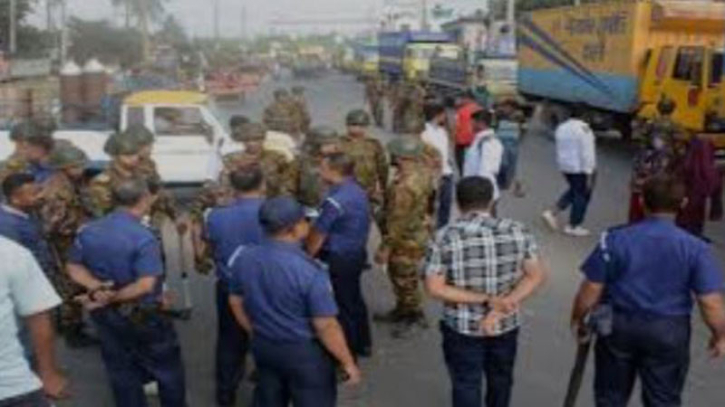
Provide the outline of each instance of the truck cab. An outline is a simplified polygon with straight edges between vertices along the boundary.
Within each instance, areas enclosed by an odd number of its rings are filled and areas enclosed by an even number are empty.
[[[433,57],[451,61],[456,61],[461,59],[463,52],[462,48],[457,44],[435,43],[424,43],[412,43],[407,45],[403,62],[404,75],[407,80],[417,80],[427,78],[430,72],[431,62]]]
[[[675,101],[677,105],[673,118],[685,128],[698,132],[725,132],[725,83],[723,79],[723,49],[707,46],[696,46],[692,45],[682,46],[668,45],[651,49],[645,63],[641,95],[641,107],[638,115],[646,120],[657,116],[656,105],[661,98],[667,97]]]

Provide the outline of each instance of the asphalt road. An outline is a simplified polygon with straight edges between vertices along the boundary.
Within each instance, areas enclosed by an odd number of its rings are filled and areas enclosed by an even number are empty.
[[[576,348],[567,326],[572,299],[580,280],[578,266],[596,243],[596,238],[574,239],[549,232],[538,218],[544,207],[550,205],[565,185],[555,168],[553,143],[545,137],[531,133],[524,141],[519,172],[528,192],[523,200],[504,195],[499,208],[501,214],[525,222],[536,234],[551,271],[551,277],[546,287],[526,305],[526,319],[520,342],[513,402],[514,407],[561,405]],[[374,357],[362,362],[365,383],[358,388],[342,390],[339,405],[346,407],[440,407],[449,405],[449,384],[440,348],[440,335],[436,327],[439,305],[429,302],[426,306],[431,329],[414,331],[408,339],[392,340],[387,326],[374,325]],[[185,359],[190,407],[213,406],[213,352],[215,337],[215,315],[213,303],[213,281],[211,277],[192,276],[192,295],[195,306],[192,321],[177,323]],[[628,201],[627,184],[629,176],[631,155],[620,142],[601,141],[599,150],[600,176],[586,225],[596,232],[622,222],[626,217]],[[709,335],[697,317],[692,345],[692,365],[686,388],[685,405],[695,407],[721,406],[725,397],[725,388],[721,387],[725,376],[725,360],[710,361],[705,350]],[[75,351],[61,347],[61,361],[73,381],[74,398],[60,406],[97,407],[112,406],[106,375],[97,349]],[[306,88],[314,123],[332,125],[342,129],[345,113],[350,109],[362,106],[362,86],[350,78],[332,75],[328,77],[302,82]],[[364,278],[365,295],[372,312],[383,312],[393,306],[393,300],[387,278],[380,270],[372,270]],[[225,113],[240,112],[258,118],[277,85],[288,86],[299,82],[284,78],[280,83],[269,83],[242,105],[225,107]],[[172,238],[167,243],[171,288],[178,288],[179,253],[177,240]],[[719,257],[725,257],[723,224],[712,224],[709,230]],[[580,400],[579,406],[592,406],[591,371],[590,365]],[[240,390],[240,406],[247,406],[252,389],[246,382]],[[383,140],[390,138],[390,133],[376,131]],[[631,406],[641,406],[636,394]]]

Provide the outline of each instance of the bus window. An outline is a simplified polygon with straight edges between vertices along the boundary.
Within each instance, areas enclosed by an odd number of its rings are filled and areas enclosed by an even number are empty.
[[[722,83],[723,75],[723,52],[713,52],[711,62],[709,84],[709,86],[716,86]]]
[[[702,84],[702,76],[703,72],[702,67],[704,60],[704,47],[682,47],[678,52],[675,64],[675,69],[673,73],[673,78],[675,79],[689,82],[694,85],[699,86]]]

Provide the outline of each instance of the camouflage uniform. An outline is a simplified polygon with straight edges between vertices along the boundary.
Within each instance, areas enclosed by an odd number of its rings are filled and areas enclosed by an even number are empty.
[[[409,107],[409,100],[407,96],[407,86],[403,83],[398,83],[392,87],[390,96],[392,109],[393,109],[392,115],[393,125],[393,132],[398,133],[402,133],[405,128],[406,113]]]
[[[418,268],[424,256],[426,246],[431,234],[431,227],[426,220],[430,212],[430,203],[434,196],[431,179],[427,173],[415,170],[416,165],[398,173],[388,186],[386,193],[385,220],[382,232],[384,246],[389,251],[388,272],[396,299],[396,312],[401,315],[412,317],[421,315],[421,295],[418,288]],[[392,156],[397,158],[414,159],[422,154],[423,143],[412,137],[404,136],[393,141],[389,147]]]
[[[377,77],[368,79],[366,83],[365,92],[365,98],[369,104],[370,110],[375,122],[376,126],[380,127],[384,127],[384,107],[383,103],[384,93],[385,92],[383,82]]]
[[[70,177],[66,170],[72,167],[84,168],[88,160],[83,152],[69,143],[58,143],[51,154],[49,164],[55,171],[53,175],[41,185],[39,196],[39,214],[41,219],[56,262],[57,272],[53,274],[52,279],[55,287],[63,299],[59,314],[60,329],[67,333],[77,333],[83,327],[83,310],[81,305],[75,301],[75,297],[82,292],[81,287],[74,283],[64,271],[69,251],[73,244],[78,229],[87,219],[78,180]]]
[[[275,101],[264,110],[263,117],[263,123],[271,130],[287,134],[293,137],[297,137],[298,133],[296,128],[294,107],[291,103],[289,93],[284,90],[277,90],[274,95]]]
[[[424,108],[426,93],[425,87],[418,83],[410,83],[405,88],[407,104],[407,108],[403,113],[403,122],[406,129],[410,127],[409,123],[413,123],[424,122]]]
[[[245,152],[237,152],[226,155],[223,159],[224,167],[222,174],[222,185],[229,186],[228,177],[232,172],[258,165],[261,169],[265,180],[267,197],[276,197],[284,195],[294,195],[295,190],[294,181],[295,177],[294,172],[294,165],[288,161],[282,154],[276,151],[268,150],[263,150],[258,154],[253,154]]]
[[[297,169],[296,174],[297,198],[300,203],[308,208],[318,208],[321,204],[327,192],[327,186],[322,179],[320,175],[320,166],[324,156],[323,149],[330,149],[336,151],[340,151],[338,135],[334,130],[326,127],[316,127],[311,129],[296,165]]]
[[[374,138],[365,136],[361,137],[353,136],[348,134],[341,139],[342,151],[349,155],[355,163],[355,175],[358,182],[367,193],[375,221],[380,226],[382,221],[381,214],[384,204],[384,191],[387,185],[389,176],[389,166],[385,150],[380,142]],[[370,123],[369,115],[365,111],[357,110],[349,113],[346,121],[348,126],[360,126],[367,127]]]
[[[28,171],[29,167],[29,163],[25,157],[17,150],[11,154],[0,169],[0,184],[10,175]],[[19,143],[23,142],[38,131],[38,127],[32,122],[23,122],[13,127],[10,133],[10,139],[15,143]]]
[[[294,119],[296,124],[296,128],[300,134],[307,134],[309,131],[311,120],[307,102],[304,95],[304,88],[300,87],[295,87],[293,90],[293,95],[291,101],[294,112]]]

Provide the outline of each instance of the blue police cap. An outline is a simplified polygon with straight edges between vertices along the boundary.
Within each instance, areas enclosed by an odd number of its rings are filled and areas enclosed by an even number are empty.
[[[305,213],[304,209],[298,202],[291,198],[287,197],[280,197],[267,200],[261,207],[259,214],[260,222],[266,233],[271,234],[276,234],[294,225],[305,217]]]

